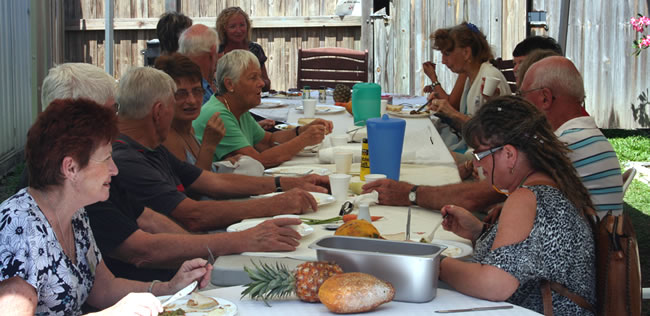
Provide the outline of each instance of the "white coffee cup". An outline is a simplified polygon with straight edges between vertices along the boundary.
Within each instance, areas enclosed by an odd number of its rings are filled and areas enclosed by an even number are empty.
[[[386,113],[387,103],[388,105],[388,100],[382,99],[380,102],[380,115],[382,116]]]
[[[304,116],[306,118],[313,118],[315,117],[315,113],[317,101],[316,99],[303,99],[302,102],[303,106]]]
[[[483,89],[483,94],[487,96],[492,96],[494,93],[496,88],[500,81],[500,79],[495,77],[486,77]]]
[[[330,185],[331,190],[333,195],[336,200],[342,202],[346,200],[348,196],[349,183],[351,178],[351,176],[347,174],[339,174],[337,173],[329,175]]]
[[[383,174],[366,174],[364,180],[365,178],[366,183],[370,183],[374,181],[387,178],[387,176]]]
[[[352,162],[353,158],[353,153],[349,152],[335,152],[334,155],[334,160],[336,168],[336,173],[343,174],[349,174],[350,172]]]
[[[348,135],[346,134],[334,134],[330,135],[330,140],[333,147],[347,145],[348,141]]]

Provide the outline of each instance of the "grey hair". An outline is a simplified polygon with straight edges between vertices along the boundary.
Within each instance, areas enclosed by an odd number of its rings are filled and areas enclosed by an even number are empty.
[[[260,66],[258,58],[248,50],[237,49],[231,51],[220,58],[217,64],[216,75],[217,91],[218,89],[219,94],[224,94],[228,91],[225,86],[225,79],[230,78],[234,84],[238,82],[241,75],[250,64],[253,63],[259,68]]]
[[[41,103],[44,110],[54,99],[70,99],[87,98],[103,106],[107,101],[115,96],[116,80],[102,69],[91,64],[81,63],[64,63],[50,69],[47,75],[42,82],[41,97]]]
[[[195,55],[203,53],[210,52],[213,46],[216,46],[218,37],[216,31],[213,29],[201,24],[195,24],[190,27],[181,33],[179,40],[179,53],[186,55]]]
[[[177,88],[175,82],[169,75],[162,71],[151,67],[137,67],[131,69],[124,74],[120,80],[117,95],[117,100],[120,105],[118,113],[119,116],[128,119],[139,119],[144,118],[149,113],[156,102],[162,102],[172,98]]]
[[[584,101],[585,95],[584,85],[582,76],[573,63],[564,57],[556,56],[551,56],[543,59],[533,64],[544,63],[537,65],[534,70],[535,75],[532,83],[529,89],[545,87],[550,89],[555,93],[560,93],[575,98],[581,102]],[[564,59],[560,63],[559,59]]]

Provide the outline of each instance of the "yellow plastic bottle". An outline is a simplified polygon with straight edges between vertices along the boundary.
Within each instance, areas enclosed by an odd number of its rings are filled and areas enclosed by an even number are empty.
[[[360,167],[360,179],[365,182],[365,175],[370,174],[369,154],[368,145],[368,140],[367,138],[363,138],[362,143],[362,149]]]

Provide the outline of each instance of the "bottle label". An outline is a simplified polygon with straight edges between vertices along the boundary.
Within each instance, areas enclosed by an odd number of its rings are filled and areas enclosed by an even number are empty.
[[[362,149],[360,167],[360,179],[365,182],[365,175],[370,174],[369,156],[369,152],[368,147],[367,138],[364,138],[362,144]]]

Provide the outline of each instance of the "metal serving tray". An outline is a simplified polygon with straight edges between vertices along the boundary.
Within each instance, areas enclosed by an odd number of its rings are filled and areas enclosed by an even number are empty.
[[[309,248],[316,250],[318,260],[323,261],[334,262],[341,266],[344,272],[364,272],[391,283],[396,291],[394,299],[398,301],[413,302],[417,303],[430,301],[437,295],[440,255],[446,248],[445,246],[425,243],[395,241],[367,238],[340,236],[328,236],[320,239],[312,243]]]

